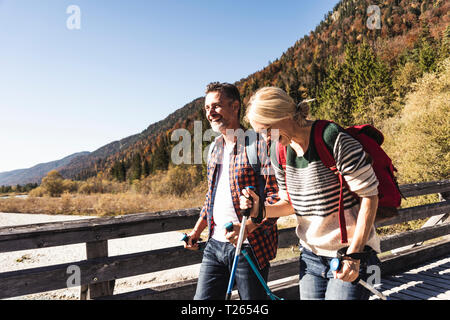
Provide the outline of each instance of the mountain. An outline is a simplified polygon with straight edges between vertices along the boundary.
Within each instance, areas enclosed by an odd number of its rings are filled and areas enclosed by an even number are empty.
[[[368,8],[374,4],[372,0],[342,0],[332,10],[325,14],[323,19],[314,30],[297,41],[274,61],[261,70],[235,82],[240,91],[244,103],[243,110],[250,96],[259,88],[265,86],[276,86],[285,89],[296,102],[309,98],[316,98],[311,107],[312,116],[332,116],[347,112],[346,119],[333,119],[351,123],[361,112],[371,113],[367,106],[377,111],[382,104],[390,107],[399,90],[407,88],[411,80],[411,75],[406,72],[404,66],[410,61],[430,67],[436,58],[435,49],[444,33],[448,34],[450,2],[441,0],[391,0],[375,1],[379,9],[368,13]],[[167,169],[170,159],[171,142],[170,137],[172,131],[178,128],[186,128],[192,131],[194,120],[200,120],[204,123],[203,130],[209,127],[203,113],[203,96],[188,103],[162,120],[150,125],[142,132],[108,144],[91,153],[74,158],[59,170],[64,177],[80,180],[102,173],[111,178],[122,180],[146,175],[153,170]],[[425,35],[430,39],[428,51],[424,50],[421,42]],[[399,72],[407,79],[406,84],[399,83]],[[376,74],[365,72],[376,66]],[[361,109],[353,109],[355,104]],[[364,48],[363,53],[359,52],[360,48]],[[390,114],[385,109],[383,114]],[[378,85],[371,87],[372,82]]]
[[[24,185],[28,183],[40,183],[41,179],[51,170],[59,170],[76,159],[84,157],[90,153],[86,151],[87,152],[81,152],[70,155],[59,160],[39,164],[27,169],[19,169],[11,171],[5,172],[0,172],[0,185],[18,185],[16,184]]]

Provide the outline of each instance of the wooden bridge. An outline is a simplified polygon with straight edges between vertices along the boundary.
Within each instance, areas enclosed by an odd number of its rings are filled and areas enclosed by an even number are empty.
[[[77,266],[79,273],[80,299],[192,299],[195,292],[197,278],[168,285],[113,295],[114,280],[201,263],[202,253],[189,251],[180,246],[116,256],[108,256],[108,240],[142,235],[181,230],[192,228],[198,218],[199,208],[184,210],[135,214],[116,217],[95,218],[70,221],[6,227],[0,227],[0,252],[9,252],[83,243],[86,244],[87,260],[36,268],[4,272],[0,269],[0,299],[15,297],[36,293],[67,288],[70,267]],[[422,228],[382,237],[381,245],[382,251],[380,255],[382,277],[380,290],[391,299],[450,299],[450,224],[447,217],[450,212],[450,180],[433,182],[405,185],[401,186],[402,193],[407,197],[411,197],[432,194],[440,194],[440,201],[430,204],[401,209],[398,216],[376,225],[378,227],[391,225],[413,220],[429,218]],[[269,285],[276,294],[287,299],[298,299],[298,257],[272,263],[269,278]],[[296,245],[298,241],[293,228],[279,230],[279,247],[287,247]]]

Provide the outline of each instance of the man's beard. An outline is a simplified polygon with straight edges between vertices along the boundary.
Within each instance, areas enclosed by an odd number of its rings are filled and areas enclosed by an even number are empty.
[[[222,133],[223,130],[226,129],[226,125],[227,123],[223,120],[225,119],[220,119],[220,120],[216,122],[217,121],[210,121],[210,124],[213,131],[218,133]]]

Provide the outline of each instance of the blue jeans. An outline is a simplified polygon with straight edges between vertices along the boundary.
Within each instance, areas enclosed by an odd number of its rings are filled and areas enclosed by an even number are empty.
[[[303,248],[300,257],[300,274],[299,272],[300,300],[368,300],[370,293],[366,288],[358,284],[354,284],[337,279],[334,279],[332,271],[330,269],[329,264],[332,258],[328,257],[319,256],[307,249]],[[366,271],[368,265],[379,265],[380,261],[377,256],[375,251],[371,251],[366,261],[361,261],[359,274],[362,280],[366,280],[369,276]]]
[[[235,253],[235,248],[230,242],[221,242],[211,238],[208,242],[204,251],[194,300],[224,300],[227,290]],[[241,300],[263,300],[267,299],[267,295],[264,289],[248,263],[246,258],[241,254],[239,258],[235,276],[235,285],[239,293]],[[248,244],[241,247],[246,250],[254,263],[257,264],[251,248]],[[269,268],[268,265],[264,269],[260,270],[260,273],[267,283]]]

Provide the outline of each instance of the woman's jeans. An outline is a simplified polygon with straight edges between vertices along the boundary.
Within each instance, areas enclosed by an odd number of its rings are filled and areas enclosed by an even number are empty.
[[[300,299],[304,300],[368,300],[370,293],[368,290],[359,284],[354,284],[337,279],[334,279],[333,273],[330,269],[329,264],[332,258],[320,256],[316,255],[309,250],[303,248],[300,257],[300,275],[299,273]],[[377,256],[375,251],[372,250],[365,261],[361,261],[360,266],[360,278],[365,281],[370,274],[367,274],[367,267],[371,265],[379,265],[380,261]]]
[[[230,242],[221,242],[211,238],[208,242],[204,251],[196,292],[194,300],[224,300],[226,295],[227,290],[235,253],[235,248]],[[263,300],[267,299],[267,295],[264,289],[248,263],[246,258],[241,254],[238,261],[235,277],[235,286],[237,287],[241,300]],[[246,250],[254,263],[257,265],[251,248],[248,244],[241,247]],[[267,283],[269,265],[259,272]]]

